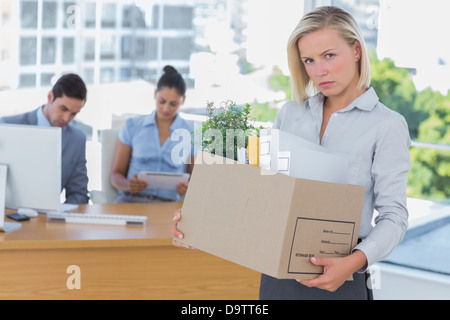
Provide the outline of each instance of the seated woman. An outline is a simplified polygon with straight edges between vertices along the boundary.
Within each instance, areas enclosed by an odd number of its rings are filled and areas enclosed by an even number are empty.
[[[176,190],[152,189],[151,182],[149,184],[145,181],[138,178],[138,173],[142,171],[167,172],[176,173],[192,172],[193,164],[193,147],[189,141],[182,141],[177,139],[171,139],[172,133],[176,130],[184,130],[184,135],[193,133],[193,126],[188,122],[180,117],[178,113],[180,106],[184,103],[186,87],[184,79],[173,66],[166,66],[163,74],[159,80],[155,92],[156,110],[149,115],[141,115],[128,119],[120,132],[114,157],[110,179],[113,186],[120,192],[120,196],[116,199],[116,203],[144,202],[177,201],[187,192],[188,183],[179,183]],[[180,152],[173,153],[174,147],[181,143],[188,144],[190,154],[180,161]]]

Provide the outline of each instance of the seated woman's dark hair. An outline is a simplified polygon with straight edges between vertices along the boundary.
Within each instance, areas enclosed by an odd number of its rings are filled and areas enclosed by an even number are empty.
[[[160,78],[157,84],[157,91],[158,91],[163,87],[175,88],[176,89],[180,96],[184,96],[186,91],[186,85],[184,80],[180,73],[173,67],[169,65],[168,65],[163,68],[164,73]]]

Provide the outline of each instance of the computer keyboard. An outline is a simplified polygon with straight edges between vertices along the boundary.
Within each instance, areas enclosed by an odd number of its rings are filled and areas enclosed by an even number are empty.
[[[128,215],[104,214],[77,213],[49,212],[47,212],[47,221],[62,221],[68,223],[92,224],[109,225],[145,225],[147,218],[146,216]]]

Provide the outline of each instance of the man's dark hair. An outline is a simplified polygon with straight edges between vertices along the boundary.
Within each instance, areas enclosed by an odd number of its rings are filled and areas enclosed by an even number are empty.
[[[74,74],[67,74],[59,78],[52,90],[53,91],[54,99],[61,97],[64,95],[68,97],[86,101],[87,95],[87,89],[85,84],[83,80],[78,75]]]

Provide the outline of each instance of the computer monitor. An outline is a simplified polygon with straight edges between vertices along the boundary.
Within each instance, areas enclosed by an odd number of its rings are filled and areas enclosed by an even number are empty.
[[[61,183],[61,129],[52,127],[42,127],[27,125],[0,124],[0,165],[6,166],[6,188],[0,185],[0,192],[3,192],[5,197],[5,207],[14,209],[23,208],[27,208],[34,209],[38,211],[55,211],[59,209],[60,205]],[[0,219],[4,219],[4,213],[0,212]]]

